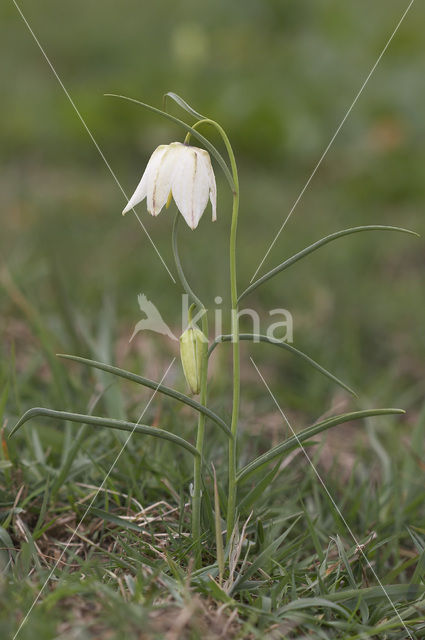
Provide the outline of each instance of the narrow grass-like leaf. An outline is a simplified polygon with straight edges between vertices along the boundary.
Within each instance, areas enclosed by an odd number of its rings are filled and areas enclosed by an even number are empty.
[[[292,436],[282,443],[274,447],[265,453],[261,455],[241,469],[237,476],[237,482],[240,482],[260,467],[268,463],[284,453],[289,453],[297,448],[306,440],[328,429],[343,423],[351,421],[374,416],[400,414],[405,414],[404,410],[393,408],[384,408],[351,412],[328,418],[302,430],[296,436]]]
[[[202,516],[201,525],[205,530],[214,531],[215,523],[215,518],[213,506],[212,501],[210,495],[209,489],[206,484],[206,480],[203,474],[201,477],[202,481],[202,495],[201,518]]]
[[[255,559],[255,560],[248,565],[245,571],[239,575],[231,587],[230,594],[232,594],[245,588],[246,588],[250,578],[263,566],[264,562],[272,556],[272,555],[286,538],[300,518],[298,516],[294,521],[279,537],[271,542]]]
[[[411,583],[414,584],[419,584],[420,581],[424,579],[425,573],[425,550],[423,550],[419,557],[416,567],[411,579]]]
[[[357,398],[357,393],[345,383],[338,378],[319,364],[306,354],[289,344],[260,334],[239,334],[239,340],[248,340],[254,342],[262,342],[274,345],[288,351],[302,359],[325,376],[343,388]],[[208,358],[218,343],[225,342],[230,342],[232,339],[232,335],[222,335],[217,337],[209,348]]]
[[[215,158],[222,169],[233,192],[235,191],[235,185],[230,171],[223,157],[212,143],[195,129],[180,119],[164,111],[133,98],[127,96],[115,94],[108,94],[105,96],[110,97],[120,98],[139,105],[170,120],[176,124],[178,124],[188,131],[202,143],[205,147]]]
[[[319,538],[318,534],[315,527],[316,522],[313,522],[307,509],[303,503],[303,506],[304,517],[306,521],[308,530],[318,557],[320,563],[324,562],[325,556]],[[320,573],[318,577],[320,578]]]
[[[164,111],[166,110],[166,98],[169,97],[175,102],[184,110],[194,117],[200,119],[205,119],[205,116],[194,110],[185,100],[175,93],[170,91],[170,92],[165,93],[163,97],[163,101]]]
[[[239,502],[238,509],[240,513],[249,513],[252,507],[258,500],[263,493],[267,488],[274,480],[279,471],[280,465],[280,460],[258,483],[257,482],[254,486],[244,498]]]
[[[223,541],[221,521],[219,496],[217,483],[216,472],[214,466],[213,467],[214,495],[215,526],[216,540],[216,547],[217,563],[219,570],[219,583],[221,586],[223,578],[225,566],[224,556]]]
[[[350,583],[352,588],[356,589],[357,585],[350,564],[349,560],[341,540],[338,534],[336,536],[336,542],[339,554],[345,566],[347,572],[348,580]]]
[[[323,246],[332,241],[345,236],[365,231],[393,231],[405,233],[419,237],[419,234],[411,230],[393,226],[383,225],[366,225],[345,229],[331,234],[315,242],[286,260],[257,280],[244,290],[237,300],[239,302],[259,286],[277,274],[291,266],[296,262]]]
[[[86,426],[84,423],[80,428],[69,449],[66,457],[62,465],[58,471],[58,474],[52,486],[52,494],[54,497],[64,484],[71,469],[73,463],[78,453],[81,449],[82,442],[83,442],[86,435]]]
[[[20,523],[20,528],[25,542],[22,544],[17,556],[17,562],[22,561],[23,576],[27,577],[30,571],[31,565],[31,559],[37,570],[41,570],[41,565],[39,553],[34,541],[32,533],[26,523],[21,518]]]
[[[39,528],[33,533],[34,540],[36,541],[46,532],[52,527],[56,524],[60,516],[59,515],[46,522]]]
[[[122,528],[128,529],[139,533],[143,533],[143,529],[133,522],[127,520],[98,508],[93,507],[90,509],[90,513],[95,516],[99,517],[103,520],[112,524],[116,524]]]
[[[199,584],[209,579],[209,575],[215,578],[218,576],[218,568],[216,563],[204,566],[199,569],[194,570],[191,577],[195,581],[199,580]]]
[[[192,453],[195,457],[200,455],[194,446],[179,436],[160,428],[119,420],[105,418],[88,415],[72,413],[63,411],[57,411],[44,408],[36,407],[25,412],[16,425],[12,429],[9,437],[13,435],[22,425],[32,418],[41,416],[43,417],[60,419],[78,423],[87,424],[98,427],[103,427],[115,429],[147,435],[170,441]]]
[[[413,543],[419,552],[421,552],[425,550],[425,541],[421,538],[417,532],[418,531],[425,533],[425,530],[415,527],[407,527],[407,530],[411,538]]]
[[[357,634],[344,637],[344,640],[366,640],[369,638],[389,638],[391,637],[387,632],[392,630],[396,630],[402,633],[391,636],[400,640],[406,640],[407,638],[404,624],[407,624],[411,629],[415,629],[412,625],[418,624],[423,626],[423,614],[412,618],[408,617],[417,610],[413,607],[409,607],[407,611],[403,611],[403,618],[401,621],[399,616],[395,616],[390,620],[381,624],[377,624],[372,627],[366,627],[366,631],[364,628]],[[419,636],[415,634],[415,636],[411,635],[409,640],[419,640]]]
[[[39,509],[37,521],[33,529],[32,534],[35,540],[40,537],[39,530],[43,525],[48,508],[50,505],[51,492],[50,489],[50,480],[51,479],[47,478],[45,486],[43,488],[43,493],[42,491],[43,498],[41,508]]]
[[[9,554],[15,559],[16,553],[15,546],[9,534],[3,526],[0,526],[0,543],[3,548],[0,551],[5,551]]]
[[[72,444],[67,451],[52,487],[52,496],[55,496],[64,483],[70,471],[76,457],[81,448],[82,443],[84,440],[86,432],[86,425],[83,424],[80,428],[76,437],[74,437]],[[105,388],[102,393],[98,395],[94,403],[91,403],[90,410],[91,415],[96,406],[105,393]]]
[[[224,421],[212,411],[208,408],[202,405],[188,396],[166,386],[114,366],[88,359],[82,357],[65,354],[57,354],[59,357],[78,362],[107,372],[117,376],[142,385],[174,399],[193,408],[200,413],[202,413],[214,422],[225,432],[228,437],[232,437],[231,431]]]
[[[329,593],[326,598],[334,602],[347,602],[347,607],[349,602],[357,602],[359,598],[367,603],[388,602],[388,597],[393,601],[412,601],[422,596],[425,592],[425,585],[400,584],[390,585],[385,584],[383,589],[381,586],[368,587],[361,589],[341,589],[333,593]]]
[[[205,589],[214,599],[227,605],[234,605],[235,601],[216,583],[211,574],[208,575],[209,580],[204,583]]]
[[[349,617],[349,612],[339,605],[326,598],[312,597],[314,598],[299,598],[279,609],[278,613],[281,616],[287,613],[301,609],[312,608],[316,607],[325,608],[330,608],[338,611],[344,615],[344,617]]]

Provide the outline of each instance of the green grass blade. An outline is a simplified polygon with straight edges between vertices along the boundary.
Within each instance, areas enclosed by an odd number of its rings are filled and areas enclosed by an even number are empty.
[[[110,97],[120,98],[139,105],[170,120],[176,124],[178,124],[188,131],[202,143],[205,147],[215,158],[222,169],[233,192],[235,191],[235,185],[230,171],[223,157],[210,141],[196,130],[185,122],[174,116],[166,112],[136,99],[121,95],[109,93],[105,96]]]
[[[205,119],[206,117],[201,114],[193,109],[186,101],[177,94],[173,92],[169,91],[163,95],[163,100],[164,112],[166,108],[166,100],[169,96],[175,102],[184,110],[194,117],[200,119]]]
[[[289,344],[260,334],[239,334],[239,339],[244,340],[264,342],[284,349],[297,356],[309,364],[328,378],[343,388],[354,396],[358,397],[354,390],[306,354]],[[220,342],[230,342],[232,339],[232,335],[221,335],[213,342],[209,349],[208,357]]]
[[[127,529],[134,531],[138,533],[143,533],[143,529],[133,522],[120,517],[95,507],[91,507],[90,512],[93,515],[100,518],[105,521],[119,526],[122,528]]]
[[[368,603],[388,602],[388,598],[394,601],[412,601],[425,594],[425,585],[405,584],[396,584],[390,585],[384,584],[385,591],[381,586],[376,586],[357,589],[341,589],[334,593],[327,594],[327,599],[334,602],[346,602],[348,607],[350,601],[356,603],[359,599]]]
[[[281,544],[284,541],[300,518],[299,516],[278,538],[274,540],[249,564],[244,572],[238,576],[231,588],[230,595],[245,588],[249,580],[259,569],[261,569],[265,561],[271,557]]]
[[[27,411],[13,428],[10,433],[9,437],[13,435],[22,425],[32,418],[41,416],[50,418],[54,418],[78,423],[87,424],[98,427],[103,427],[115,429],[147,435],[170,441],[179,446],[180,446],[196,456],[200,455],[194,446],[179,436],[160,428],[119,420],[62,411],[58,411],[39,407],[35,407]]]
[[[223,544],[223,539],[221,519],[219,495],[215,468],[213,467],[214,493],[215,530],[216,540],[216,547],[217,565],[219,569],[219,583],[221,587],[225,568],[225,564]]]
[[[0,551],[0,560],[3,553],[7,551],[14,560],[16,556],[16,551],[15,546],[9,534],[6,529],[0,526],[0,543],[3,548]],[[6,563],[3,565],[2,563],[2,569]],[[6,552],[5,555],[6,557]]]
[[[206,592],[212,597],[216,600],[225,604],[231,606],[235,605],[235,601],[217,584],[211,574],[208,574],[208,580],[204,586]]]
[[[345,567],[347,574],[349,582],[352,588],[357,589],[357,585],[351,567],[350,563],[342,542],[338,534],[337,534],[335,539],[338,550],[339,555]]]
[[[214,422],[226,433],[227,437],[232,437],[231,431],[224,421],[212,411],[208,408],[202,405],[188,396],[166,386],[114,366],[77,356],[65,354],[57,354],[59,357],[84,364],[107,372],[122,378],[135,382],[172,398],[191,407],[200,413],[202,413]]]
[[[415,569],[413,574],[411,578],[411,584],[419,584],[422,579],[423,581],[425,574],[425,548],[418,557],[418,561]]]
[[[315,607],[324,608],[330,608],[339,611],[343,616],[347,618],[349,616],[349,612],[339,605],[331,601],[328,597],[324,598],[316,597],[311,598],[299,598],[281,608],[278,612],[279,616],[283,616],[287,613],[298,610],[303,609],[310,609]]]
[[[255,483],[254,487],[250,490],[248,494],[241,500],[238,506],[239,513],[249,513],[253,506],[271,483],[273,482],[279,471],[280,465],[280,460],[278,462],[269,472],[264,475],[258,483]]]
[[[299,260],[332,241],[345,236],[365,231],[395,231],[405,233],[419,237],[419,234],[411,230],[393,226],[383,225],[366,225],[345,229],[331,234],[319,240],[292,256],[257,280],[253,283],[238,297],[238,303],[246,296],[262,284],[277,274],[291,266]]]
[[[61,466],[58,471],[58,474],[52,486],[52,495],[54,498],[65,482],[77,455],[85,438],[87,425],[83,424],[78,431],[77,436],[73,438],[73,442],[67,451]],[[91,404],[89,411],[92,414],[96,406],[105,393],[104,389],[101,394],[98,395],[94,403]]]
[[[404,414],[404,410],[393,408],[385,408],[383,409],[377,409],[357,411],[338,415],[327,419],[304,429],[295,436],[292,436],[282,443],[274,447],[267,452],[261,455],[240,470],[237,476],[237,482],[240,482],[260,467],[268,463],[284,453],[289,453],[297,448],[306,440],[328,429],[343,423],[364,418],[381,415]]]
[[[316,529],[316,525],[317,517],[314,522],[312,520],[307,509],[304,504],[302,504],[303,510],[303,515],[307,524],[307,527],[312,541],[317,555],[320,563],[324,562],[325,556],[319,538],[318,533]]]

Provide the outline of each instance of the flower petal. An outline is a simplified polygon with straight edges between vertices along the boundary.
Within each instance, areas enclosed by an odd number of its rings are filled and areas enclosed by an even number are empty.
[[[123,215],[129,211],[146,197],[147,193],[147,187],[150,175],[160,160],[168,145],[160,145],[152,154],[149,160],[142,177],[136,189],[122,213]]]
[[[204,163],[198,154],[199,150],[193,147],[186,147],[185,152],[182,153],[172,179],[172,193],[177,206],[191,229],[195,229],[197,226],[208,201],[209,187],[208,175]]]
[[[148,210],[153,216],[157,216],[167,202],[171,189],[172,176],[179,162],[179,156],[184,148],[184,144],[176,142],[166,146],[165,150],[151,174],[149,176],[147,187],[147,206]]]
[[[146,196],[146,169],[134,193],[130,199],[128,203],[122,212],[123,216],[137,204],[143,200]]]
[[[216,221],[217,217],[216,212],[216,205],[217,193],[215,176],[213,170],[209,153],[205,150],[200,150],[198,154],[202,157],[208,177],[209,185],[209,194],[210,200],[212,207],[212,221]]]

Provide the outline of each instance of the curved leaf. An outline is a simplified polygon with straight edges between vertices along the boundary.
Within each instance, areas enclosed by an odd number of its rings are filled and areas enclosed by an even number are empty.
[[[237,475],[237,482],[241,481],[250,475],[260,467],[268,463],[284,453],[289,453],[299,447],[301,443],[315,435],[340,424],[354,420],[375,416],[383,415],[404,414],[404,410],[393,408],[384,408],[351,412],[328,418],[320,422],[306,428],[294,436],[292,436],[282,443],[274,447],[265,453],[261,455],[241,469]]]
[[[420,237],[416,232],[399,227],[383,225],[369,225],[350,228],[339,231],[329,235],[310,245],[286,260],[250,285],[238,298],[238,302],[262,284],[278,273],[286,269],[299,260],[330,242],[341,237],[364,231],[396,231]]]
[[[140,105],[147,109],[164,117],[181,126],[199,140],[205,147],[215,158],[222,169],[226,177],[233,192],[235,191],[235,185],[230,171],[224,159],[219,152],[209,140],[188,124],[176,117],[168,113],[157,108],[142,102],[136,99],[121,95],[108,93],[104,96],[123,99]]]
[[[333,602],[326,595],[326,598],[317,597],[307,598],[299,598],[280,608],[278,611],[279,616],[283,616],[288,613],[302,609],[310,609],[315,607],[335,609],[345,617],[347,618],[352,614],[341,606]]]
[[[224,421],[212,411],[208,408],[202,405],[188,396],[166,386],[114,366],[77,356],[65,354],[57,354],[59,357],[84,364],[107,372],[122,378],[135,382],[172,398],[191,407],[200,413],[202,413],[214,422],[225,432],[228,437],[232,437],[231,431]]]
[[[94,416],[53,410],[39,407],[35,407],[25,412],[18,422],[11,431],[9,437],[13,435],[22,425],[32,418],[40,416],[51,418],[55,418],[83,424],[89,424],[93,426],[110,428],[147,435],[170,441],[179,446],[185,449],[197,457],[201,456],[194,446],[179,436],[160,428],[125,421]]]
[[[328,600],[336,602],[346,602],[351,600],[354,604],[360,600],[369,603],[392,600],[395,601],[412,601],[422,596],[425,592],[425,585],[417,584],[418,585],[406,584],[385,584],[384,587],[380,586],[375,586],[357,589],[340,589],[334,593],[329,593],[325,596]]]
[[[272,344],[288,351],[301,358],[317,370],[356,397],[358,397],[355,391],[342,381],[311,358],[306,354],[285,342],[279,341],[260,334],[239,334],[239,340],[249,340],[253,342],[257,341]],[[219,342],[230,342],[232,339],[232,334],[227,335],[222,335],[217,337],[210,347],[208,353],[208,358]]]
[[[194,117],[200,119],[205,119],[206,117],[201,114],[193,109],[186,101],[177,94],[171,91],[164,94],[163,99],[164,112],[166,108],[166,98],[169,97],[173,100],[184,110]]]

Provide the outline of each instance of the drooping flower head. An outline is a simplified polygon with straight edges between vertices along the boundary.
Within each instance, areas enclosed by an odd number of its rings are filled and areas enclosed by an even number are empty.
[[[145,198],[147,198],[147,211],[154,216],[158,215],[171,196],[190,228],[195,230],[210,198],[212,209],[212,220],[216,221],[216,184],[209,153],[205,150],[178,142],[174,142],[168,145],[160,145],[153,153],[147,165],[144,173],[134,193],[123,212],[125,214]]]

